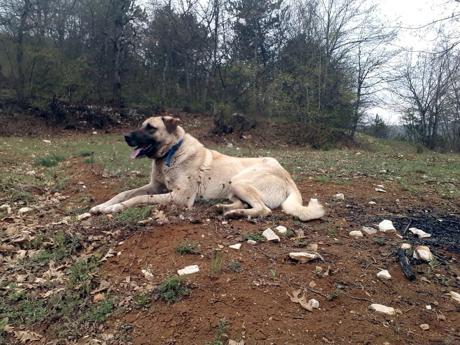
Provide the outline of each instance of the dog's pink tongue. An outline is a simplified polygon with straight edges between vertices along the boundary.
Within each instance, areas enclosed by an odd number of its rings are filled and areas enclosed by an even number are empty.
[[[143,148],[138,148],[134,150],[133,150],[130,156],[131,160],[132,159],[138,158],[137,157],[141,151],[142,149]]]

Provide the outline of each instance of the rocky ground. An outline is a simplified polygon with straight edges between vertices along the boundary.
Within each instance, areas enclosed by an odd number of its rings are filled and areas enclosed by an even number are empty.
[[[293,174],[305,199],[316,197],[326,205],[327,216],[317,221],[302,223],[278,211],[264,219],[226,220],[208,203],[201,203],[189,211],[172,206],[135,208],[113,216],[82,216],[93,205],[122,190],[144,184],[148,177],[148,161],[128,161],[128,151],[118,134],[90,134],[55,135],[44,138],[1,137],[0,235],[0,343],[61,344],[401,344],[456,344],[460,342],[460,275],[459,156],[430,153],[417,154],[410,147],[374,142],[360,150],[313,151],[291,146],[272,147],[247,139],[219,144],[205,138],[206,143],[234,155],[269,155],[277,157]],[[403,272],[397,255],[402,244],[415,280],[409,280]],[[199,272],[180,276],[177,271],[196,264]],[[268,227],[280,240],[268,241],[263,235]],[[199,131],[195,122],[187,124],[192,131]],[[431,255],[426,255],[419,246],[427,246]]]

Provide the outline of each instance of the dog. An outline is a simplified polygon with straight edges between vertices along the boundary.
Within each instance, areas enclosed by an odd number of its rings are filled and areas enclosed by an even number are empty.
[[[323,206],[315,199],[310,199],[308,206],[302,206],[302,196],[290,175],[276,159],[268,157],[258,158],[240,158],[228,156],[207,148],[195,138],[189,134],[179,125],[180,119],[170,116],[159,116],[146,119],[140,128],[125,135],[126,143],[134,149],[130,158],[148,158],[152,160],[152,166],[150,183],[139,188],[122,192],[106,202],[91,208],[90,213],[115,213],[140,204],[174,204],[191,208],[197,199],[211,200],[216,199],[228,199],[230,203],[215,205],[221,209],[226,217],[256,217],[269,215],[272,210],[281,206],[284,212],[305,221],[321,218],[325,213]]]

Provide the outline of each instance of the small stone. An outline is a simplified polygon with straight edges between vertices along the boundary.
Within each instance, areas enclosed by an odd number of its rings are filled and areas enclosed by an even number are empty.
[[[247,243],[251,245],[256,245],[257,243],[257,241],[249,239],[248,241],[247,239]]]
[[[294,260],[298,261],[301,263],[305,263],[316,259],[321,258],[319,254],[315,253],[303,252],[291,252],[290,254],[289,252],[289,257]]]
[[[368,235],[372,235],[376,234],[378,230],[372,227],[364,226],[362,227],[362,231]]]
[[[284,226],[280,225],[275,228],[275,229],[278,233],[282,234],[286,234],[287,232],[287,228]]]
[[[350,232],[349,235],[350,236],[354,238],[359,238],[363,237],[363,233],[359,230],[354,230]]]
[[[388,315],[394,315],[396,314],[396,310],[392,307],[388,307],[384,305],[378,304],[371,304],[369,307],[370,309],[375,311],[381,313]]]
[[[51,141],[49,140],[44,139],[43,141],[44,143],[51,144]]]
[[[267,228],[267,229],[263,231],[262,235],[266,238],[267,241],[280,242],[280,238],[271,228]]]
[[[376,202],[374,201],[369,201],[368,204],[371,205],[376,205]]]
[[[410,230],[409,231],[413,233],[415,235],[419,237],[417,238],[424,239],[422,238],[427,238],[431,237],[431,234],[427,233],[420,229],[413,227],[408,229]]]
[[[386,193],[386,190],[382,188],[375,188],[375,191],[378,192],[382,193]]]
[[[389,272],[387,271],[389,270],[382,270],[377,273],[377,277],[380,279],[386,280],[390,280],[391,278],[391,276]]]
[[[238,244],[230,245],[229,244],[229,248],[236,249],[234,250],[239,250],[241,247],[241,243],[236,243]]]
[[[433,256],[428,246],[417,246],[414,251],[413,256],[415,259],[422,260],[428,262],[429,262],[433,260]]]
[[[309,283],[309,287],[312,288],[314,288],[318,285],[314,282],[316,281],[312,281]]]
[[[420,326],[419,326],[422,330],[426,331],[430,329],[428,328],[430,328],[428,324],[420,324]]]
[[[91,217],[91,213],[88,213],[88,212],[77,216],[77,220],[80,221],[87,219]]]
[[[430,305],[426,305],[426,309],[428,310],[432,310],[432,306]]]
[[[99,133],[97,131],[93,131],[92,133],[93,135],[97,135]]]
[[[32,208],[28,207],[23,207],[19,209],[18,212],[20,214],[24,214],[29,212],[33,210]]]
[[[245,344],[244,340],[238,341],[237,341],[230,339],[228,343],[228,345],[245,345]]]
[[[149,280],[153,279],[154,277],[154,276],[150,269],[146,268],[148,269],[141,269],[141,271],[146,279]]]
[[[334,195],[333,198],[333,199],[338,201],[341,200],[345,200],[344,194],[342,193],[338,193]]]
[[[106,299],[105,295],[102,293],[98,293],[96,294],[95,294],[93,298],[93,302],[96,303],[103,301]]]
[[[454,300],[459,303],[460,303],[460,294],[456,292],[452,291],[449,292],[449,293]]]
[[[4,210],[2,209],[6,210],[7,214],[11,214],[12,212],[10,205],[6,204],[4,204],[0,206],[0,209]]]
[[[185,275],[191,274],[199,272],[199,268],[198,265],[191,265],[184,267],[184,268],[177,271],[180,276]]]
[[[400,248],[404,250],[411,249],[411,244],[407,243],[402,243],[400,247]]]
[[[318,244],[316,243],[312,243],[307,245],[307,250],[314,251],[314,252],[318,251]]]
[[[379,223],[379,230],[383,232],[396,232],[396,230],[392,222],[393,221],[388,220],[384,220]]]
[[[308,302],[309,305],[314,309],[318,309],[319,307],[319,301],[318,301],[315,299],[310,299]]]

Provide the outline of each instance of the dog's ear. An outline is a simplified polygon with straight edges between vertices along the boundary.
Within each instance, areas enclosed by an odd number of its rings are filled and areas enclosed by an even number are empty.
[[[178,118],[173,117],[169,116],[163,116],[162,119],[167,130],[170,133],[174,132],[177,128],[180,122],[180,119]]]

